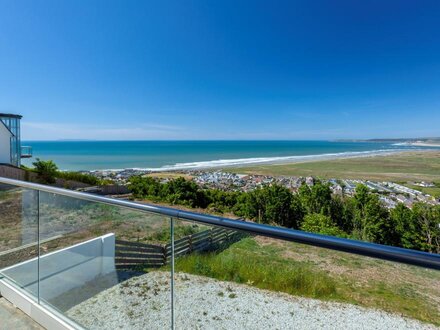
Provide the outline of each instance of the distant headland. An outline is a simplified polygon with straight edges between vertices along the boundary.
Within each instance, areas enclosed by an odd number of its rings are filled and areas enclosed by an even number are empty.
[[[424,138],[387,138],[365,139],[340,139],[335,141],[342,142],[371,142],[386,143],[390,143],[398,145],[418,146],[431,147],[440,147],[440,137],[428,137]]]

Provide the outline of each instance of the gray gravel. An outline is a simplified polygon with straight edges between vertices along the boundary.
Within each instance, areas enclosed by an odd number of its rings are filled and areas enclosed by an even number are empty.
[[[286,294],[257,289],[249,286],[220,281],[204,277],[178,273],[175,282],[175,319],[176,329],[438,329],[437,327],[378,310],[364,308],[342,303],[324,302],[314,299],[296,297]],[[170,327],[170,274],[165,272],[152,272],[123,282],[68,310],[67,314],[81,324],[91,329],[164,329]]]

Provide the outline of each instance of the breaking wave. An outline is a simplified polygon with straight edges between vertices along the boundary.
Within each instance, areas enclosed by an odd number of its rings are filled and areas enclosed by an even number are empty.
[[[316,160],[327,160],[344,158],[365,157],[391,154],[408,150],[406,149],[383,149],[378,150],[355,152],[332,153],[313,155],[300,155],[290,156],[268,157],[245,158],[233,159],[223,159],[206,161],[192,162],[178,163],[170,165],[166,165],[155,168],[129,168],[133,170],[158,172],[163,171],[190,170],[231,167],[239,167],[249,165],[272,164],[295,163]],[[121,171],[122,170],[111,169],[110,171]]]

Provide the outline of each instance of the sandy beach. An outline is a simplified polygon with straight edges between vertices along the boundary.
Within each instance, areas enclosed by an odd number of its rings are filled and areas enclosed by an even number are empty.
[[[272,157],[249,158],[235,159],[223,159],[208,161],[185,163],[178,163],[174,165],[166,166],[159,168],[134,168],[133,170],[156,172],[176,171],[187,170],[202,170],[219,168],[240,167],[264,165],[277,165],[303,163],[319,161],[337,160],[341,159],[360,158],[382,156],[387,156],[401,153],[418,151],[414,149],[410,151],[403,149],[397,149],[395,150],[380,150],[357,152],[353,152],[333,153],[313,155],[294,156]]]

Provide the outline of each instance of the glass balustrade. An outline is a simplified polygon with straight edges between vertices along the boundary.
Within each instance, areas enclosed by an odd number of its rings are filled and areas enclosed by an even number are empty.
[[[440,324],[440,272],[383,260],[255,235],[214,226],[201,226],[193,222],[175,220],[175,233],[186,232],[191,234],[175,241],[174,256],[174,307],[176,329],[310,329],[430,329]]]
[[[295,328],[430,329],[440,325],[440,271],[297,243],[217,226],[157,214],[129,207],[78,198],[10,185],[0,184],[0,280],[7,281],[40,305],[58,315],[73,326],[94,329],[254,329],[258,328],[277,329]]]
[[[38,191],[26,189],[4,184],[0,184],[0,279],[5,278],[11,281],[20,288],[34,300],[38,295],[38,267],[37,263],[38,255]]]

